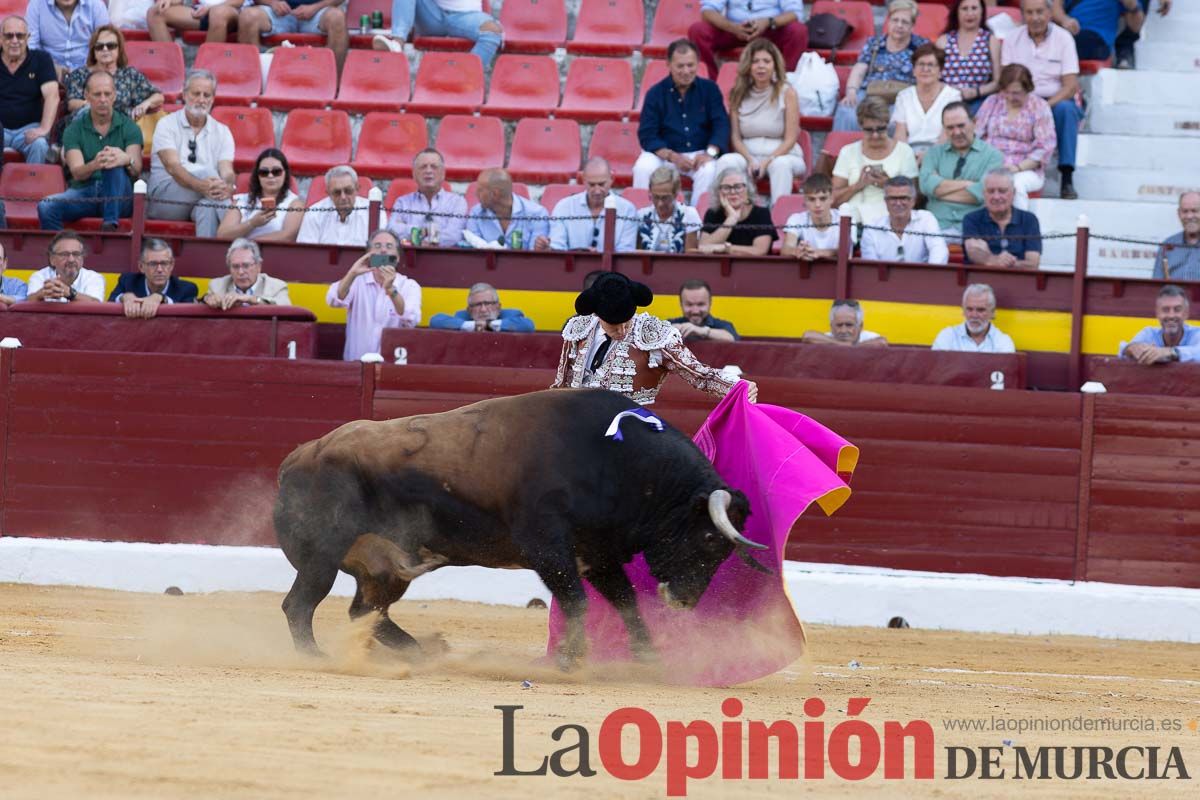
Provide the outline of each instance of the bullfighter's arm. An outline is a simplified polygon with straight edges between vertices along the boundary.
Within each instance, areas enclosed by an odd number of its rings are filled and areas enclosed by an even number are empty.
[[[684,345],[676,330],[676,335],[661,347],[663,358],[663,365],[695,388],[719,398],[723,398],[733,386],[737,379],[728,378],[719,370],[704,364]]]

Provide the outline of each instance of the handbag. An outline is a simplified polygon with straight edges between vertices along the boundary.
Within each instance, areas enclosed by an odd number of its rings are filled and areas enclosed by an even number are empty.
[[[853,26],[840,17],[829,13],[820,13],[811,16],[807,23],[807,27],[809,35],[808,45],[810,49],[837,49],[853,31]]]
[[[904,89],[914,84],[905,81],[890,79],[875,79],[866,84],[866,95],[881,98],[890,106],[894,105],[897,95]],[[883,44],[882,39],[874,47],[867,71],[869,76],[879,51]]]
[[[169,114],[160,107],[158,109],[148,112],[134,122],[142,133],[144,150],[149,151],[158,122]]]

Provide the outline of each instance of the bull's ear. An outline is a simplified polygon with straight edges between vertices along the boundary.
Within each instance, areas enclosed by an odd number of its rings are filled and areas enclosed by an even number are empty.
[[[732,518],[735,513],[740,516],[742,523],[751,515],[751,507],[748,498],[742,491],[734,489],[731,492],[733,499],[731,503],[730,514]]]
[[[705,493],[698,493],[693,496],[690,505],[690,510],[693,514],[700,513],[707,517],[708,513],[707,507],[709,494]]]

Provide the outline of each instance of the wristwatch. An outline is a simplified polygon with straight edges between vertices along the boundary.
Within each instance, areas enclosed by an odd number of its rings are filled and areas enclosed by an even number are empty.
[[[706,148],[706,152],[710,157],[715,158],[720,154],[720,150],[715,144],[711,144]]]
[[[394,298],[399,294],[399,290],[394,284],[388,291],[388,296]]]
[[[774,17],[769,17],[769,29],[773,30],[776,29],[777,25],[776,21]]]
[[[1177,362],[1181,360],[1179,348],[1177,347],[1172,347],[1171,349],[1172,355],[1172,359]]]
[[[74,301],[77,296],[77,290],[72,286],[68,295],[68,301]]]

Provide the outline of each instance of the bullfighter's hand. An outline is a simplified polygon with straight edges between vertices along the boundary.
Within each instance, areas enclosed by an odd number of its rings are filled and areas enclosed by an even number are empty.
[[[758,388],[756,383],[752,381],[745,381],[748,385],[747,398],[751,403],[757,403],[758,397]]]

